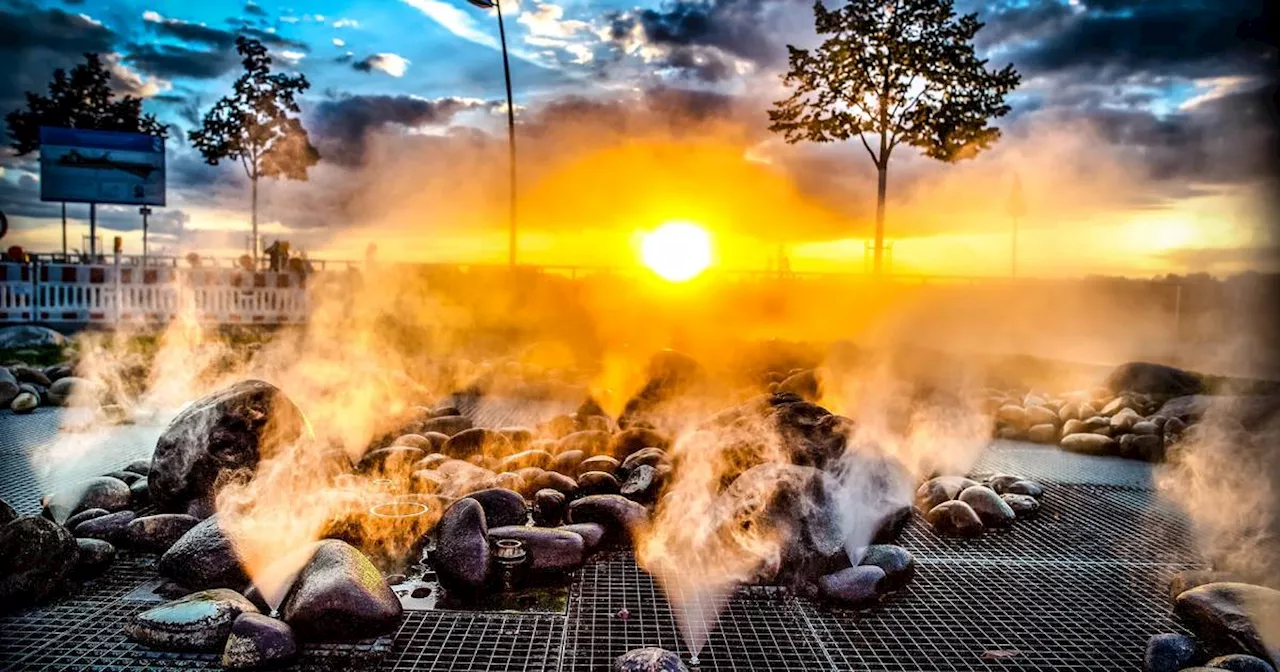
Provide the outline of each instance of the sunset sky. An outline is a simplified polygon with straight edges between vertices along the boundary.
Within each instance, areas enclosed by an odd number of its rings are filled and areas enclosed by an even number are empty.
[[[269,45],[278,68],[303,72],[313,84],[302,101],[304,120],[324,159],[306,183],[266,182],[263,187],[262,232],[322,258],[360,258],[371,241],[384,258],[425,261],[506,261],[506,150],[504,96],[496,17],[461,0],[183,1],[176,0],[0,0],[0,111],[20,107],[24,90],[42,90],[55,67],[71,67],[85,50],[109,55],[118,90],[145,97],[145,109],[174,127],[168,145],[168,206],[153,216],[153,244],[165,252],[240,253],[248,230],[248,187],[237,165],[206,166],[185,137],[237,75],[236,34],[252,35]],[[976,11],[987,24],[977,43],[993,67],[1012,62],[1024,76],[997,146],[976,160],[946,166],[899,147],[890,169],[887,229],[895,272],[990,276],[1008,272],[1010,221],[1005,206],[1016,174],[1023,186],[1027,215],[1021,223],[1020,265],[1027,275],[1215,273],[1271,268],[1270,212],[1262,196],[1276,192],[1265,159],[1273,138],[1264,77],[1278,66],[1275,52],[1248,38],[1261,3],[1243,0],[1006,0],[985,3],[957,0],[959,11]],[[523,262],[560,264],[635,264],[642,234],[669,220],[693,221],[712,232],[716,265],[762,269],[781,243],[794,270],[864,270],[863,248],[873,229],[875,171],[858,145],[788,145],[767,131],[769,103],[782,97],[787,44],[815,45],[810,0],[514,0],[505,4],[517,105]],[[17,157],[8,148],[0,157],[0,204],[15,229],[4,241],[52,251],[61,245],[59,204],[40,204],[36,155]],[[127,252],[141,252],[141,220],[131,206],[99,208],[103,240],[123,234]],[[87,234],[87,205],[70,205],[72,248]]]

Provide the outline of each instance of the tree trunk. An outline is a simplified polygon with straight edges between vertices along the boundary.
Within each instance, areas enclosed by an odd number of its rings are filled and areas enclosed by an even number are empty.
[[[252,236],[251,251],[251,255],[255,270],[257,267],[259,251],[258,226],[258,180],[256,176],[251,178],[252,188],[251,206],[252,210],[251,219]]]
[[[878,276],[882,275],[883,265],[884,239],[884,222],[887,180],[887,161],[878,166],[878,185],[874,253],[874,274]]]

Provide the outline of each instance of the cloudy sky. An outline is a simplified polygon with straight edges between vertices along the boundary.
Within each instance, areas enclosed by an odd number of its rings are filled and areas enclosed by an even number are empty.
[[[277,68],[304,73],[312,83],[303,100],[303,118],[323,158],[308,181],[263,184],[262,230],[319,256],[356,258],[373,241],[384,256],[409,260],[505,260],[506,150],[504,94],[496,15],[458,0],[202,0],[0,0],[0,111],[20,107],[23,91],[43,89],[55,67],[70,67],[87,51],[106,54],[119,92],[145,97],[144,108],[173,127],[168,146],[168,206],[153,217],[156,245],[168,252],[243,250],[248,226],[247,186],[236,165],[206,166],[185,136],[237,76],[236,35],[248,35],[268,44]],[[1261,0],[957,0],[957,10],[980,15],[979,51],[997,67],[1011,62],[1024,76],[996,147],[974,160],[946,166],[899,147],[890,168],[888,229],[896,271],[956,274],[1004,273],[1009,257],[1008,193],[1016,176],[1028,207],[1019,242],[1023,267],[1036,274],[1214,272],[1266,267],[1274,247],[1264,195],[1275,192],[1267,161],[1274,139],[1268,75],[1277,69],[1275,50],[1262,42]],[[783,244],[795,270],[863,269],[864,244],[873,227],[875,172],[859,145],[788,145],[767,131],[770,102],[782,98],[787,45],[815,45],[809,0],[510,0],[504,5],[516,93],[523,259],[533,263],[630,264],[641,232],[672,219],[691,220],[712,230],[722,265],[758,269]],[[14,240],[39,250],[60,247],[60,207],[39,202],[35,156],[0,155],[0,205],[11,218]],[[103,207],[99,213],[104,236],[123,235],[127,251],[140,251],[140,221],[134,209]],[[81,247],[88,207],[71,205],[71,247]]]

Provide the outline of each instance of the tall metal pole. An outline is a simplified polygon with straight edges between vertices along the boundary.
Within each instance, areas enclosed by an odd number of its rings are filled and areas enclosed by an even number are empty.
[[[494,0],[494,5],[496,9],[499,22],[508,109],[509,155],[509,264],[513,269],[516,265],[517,245],[517,222],[516,199],[517,188],[516,145],[514,129],[514,108],[510,69],[500,0]]]
[[[151,208],[144,205],[138,210],[142,216],[142,222],[143,226],[142,233],[142,265],[147,267],[148,251],[148,217],[152,212]]]
[[[65,201],[61,203],[62,209],[62,252],[65,259],[68,251],[67,232],[66,203]]]
[[[96,231],[96,203],[90,202],[90,242],[89,240],[90,263],[96,263],[97,252]]]

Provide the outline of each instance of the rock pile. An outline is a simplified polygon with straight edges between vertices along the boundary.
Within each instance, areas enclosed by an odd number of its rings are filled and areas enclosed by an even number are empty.
[[[1239,672],[1274,672],[1280,661],[1280,645],[1268,639],[1266,628],[1273,624],[1275,616],[1280,613],[1280,591],[1266,587],[1230,581],[1228,576],[1213,571],[1189,571],[1176,574],[1170,585],[1175,613],[1194,635],[1167,633],[1155,635],[1148,642],[1145,659],[1146,672],[1178,672],[1182,670],[1218,669]]]
[[[972,537],[980,536],[987,528],[1009,528],[1019,519],[1030,518],[1038,513],[1044,490],[1039,483],[1008,474],[994,474],[981,483],[961,476],[942,476],[928,480],[919,487],[915,495],[915,508],[936,531],[945,536]]]
[[[83,401],[94,401],[102,397],[103,387],[95,382],[73,376],[71,368],[64,365],[41,367],[15,364],[6,367],[0,366],[0,409],[8,409],[16,414],[28,414],[43,406],[55,407],[68,405],[73,399]]]

